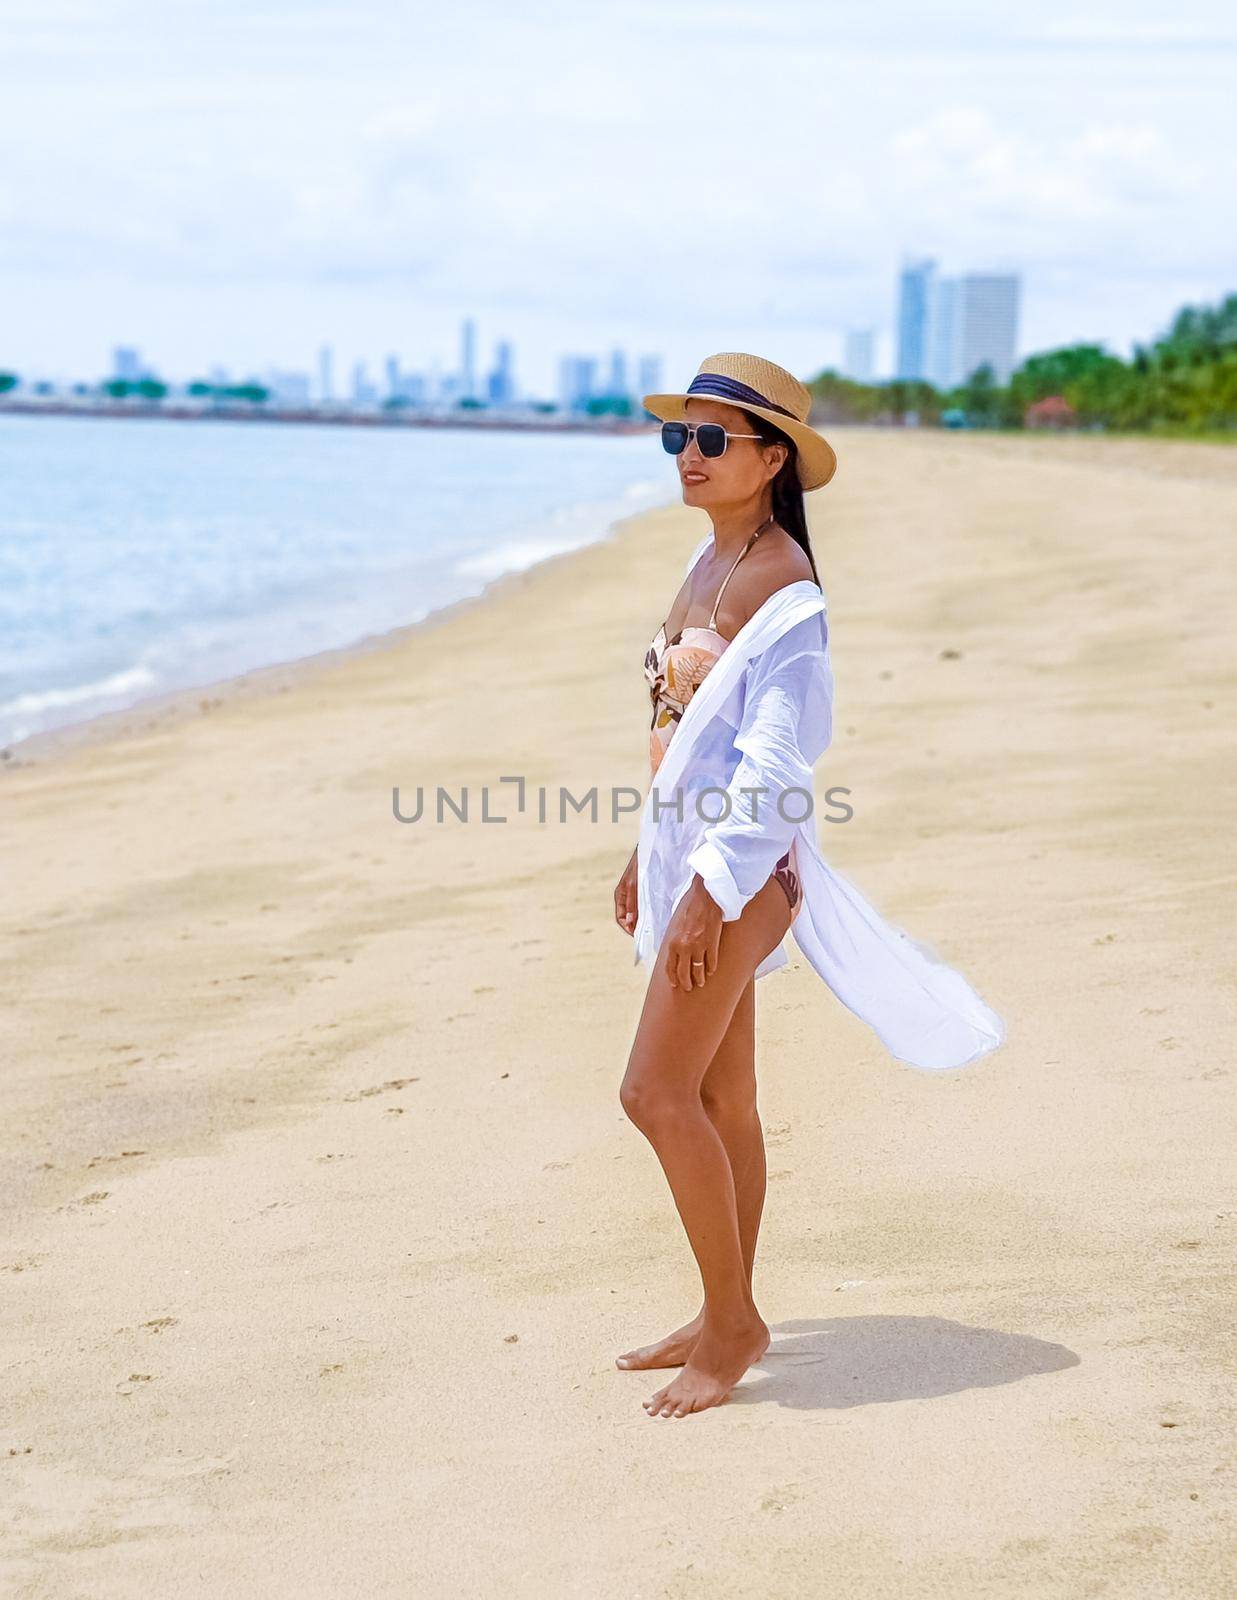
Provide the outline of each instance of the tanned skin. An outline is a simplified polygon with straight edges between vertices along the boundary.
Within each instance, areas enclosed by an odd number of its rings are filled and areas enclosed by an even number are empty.
[[[620,1092],[621,1105],[658,1156],[702,1276],[703,1302],[695,1317],[665,1337],[616,1358],[623,1370],[682,1367],[677,1376],[643,1403],[649,1416],[680,1417],[718,1405],[769,1346],[769,1331],[753,1300],[753,1266],[766,1186],[766,1156],[755,1094],[755,969],[789,931],[790,909],[785,893],[772,877],[729,923],[697,874],[675,910],[655,963]],[[715,550],[699,562],[677,597],[665,624],[668,639],[685,626],[706,626],[718,590],[750,536],[772,514],[771,483],[787,456],[786,445],[731,438],[722,457],[703,458],[693,437],[677,460],[684,503],[706,510],[713,524]],[[775,523],[759,537],[727,585],[717,617],[717,630],[730,640],[772,594],[790,583],[815,577],[803,548]],[[720,422],[731,434],[757,431],[741,408],[695,397],[685,404],[689,422]],[[637,860],[635,851],[614,892],[618,925],[633,935],[637,916]]]

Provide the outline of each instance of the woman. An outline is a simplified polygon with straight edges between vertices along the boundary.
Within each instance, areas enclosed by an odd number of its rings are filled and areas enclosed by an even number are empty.
[[[683,1368],[644,1404],[650,1415],[680,1417],[719,1404],[770,1343],[753,1297],[752,1273],[767,1174],[755,1079],[755,979],[787,964],[784,937],[790,929],[811,966],[899,1059],[926,1070],[961,1066],[1003,1042],[1004,1026],[957,972],[884,918],[821,857],[812,820],[813,765],[830,742],[833,688],[825,603],[806,527],[802,492],[826,485],[837,466],[833,449],[806,421],[812,396],[789,372],[753,355],[727,353],[706,359],[686,393],[645,396],[642,404],[663,422],[663,444],[677,457],[683,501],[706,512],[713,527],[688,562],[686,580],[644,659],[652,702],[651,781],[637,847],[615,890],[615,917],[653,970],[619,1097],[626,1113],[650,1141],[661,1163],[702,1275],[703,1303],[695,1318],[666,1337],[617,1358],[622,1369]]]

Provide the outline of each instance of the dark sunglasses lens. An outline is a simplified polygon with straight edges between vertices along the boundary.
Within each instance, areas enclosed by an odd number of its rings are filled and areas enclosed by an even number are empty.
[[[688,435],[687,425],[677,422],[664,422],[661,429],[661,438],[664,450],[668,453],[676,455],[682,452],[686,446]]]
[[[725,430],[720,424],[707,423],[699,425],[696,435],[698,445],[701,455],[707,458],[717,458],[725,452],[727,442]]]

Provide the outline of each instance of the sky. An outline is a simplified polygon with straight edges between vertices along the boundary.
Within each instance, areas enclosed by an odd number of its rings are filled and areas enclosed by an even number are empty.
[[[1025,4],[828,0],[604,0],[508,5],[453,0],[0,0],[0,365],[28,377],[101,378],[116,344],[134,344],[165,378],[192,378],[218,362],[238,376],[275,366],[311,371],[322,343],[334,346],[337,383],[355,359],[454,369],[462,317],[474,317],[483,367],[500,338],[514,341],[519,385],[552,396],[563,352],[660,354],[667,387],[683,387],[709,353],[751,349],[806,377],[841,361],[847,328],[876,329],[879,376],[891,372],[897,275],[907,257],[935,256],[943,273],[1011,269],[1023,274],[1018,355],[1086,339],[1123,354],[1162,331],[1178,307],[1237,291],[1237,11],[1217,4]]]

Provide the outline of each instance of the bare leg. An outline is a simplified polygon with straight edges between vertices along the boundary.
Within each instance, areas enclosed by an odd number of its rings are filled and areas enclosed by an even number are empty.
[[[778,943],[789,927],[789,910],[783,889],[771,880],[751,899],[740,918],[723,925],[717,969],[703,987],[685,991],[671,985],[660,962],[653,972],[620,1096],[625,1110],[650,1141],[662,1165],[701,1273],[705,1309],[699,1335],[680,1376],[645,1404],[651,1414],[680,1416],[721,1402],[746,1369],[768,1348],[768,1330],[754,1305],[751,1282],[754,1229],[747,1250],[739,1228],[737,1188],[726,1143],[704,1108],[703,1083],[757,965]],[[756,1177],[750,1153],[751,1121],[742,1118],[733,1124],[737,1137],[748,1144],[744,1179],[750,1194]],[[710,1096],[717,1102],[724,1098],[715,1087]]]
[[[766,1189],[766,1158],[762,1127],[756,1104],[755,1044],[756,986],[754,977],[745,986],[724,1036],[704,1076],[701,1087],[702,1106],[726,1147],[734,1184],[741,1246],[749,1289],[752,1284],[754,1260]],[[694,1318],[659,1341],[627,1351],[615,1363],[625,1370],[642,1370],[682,1366],[686,1362],[704,1324],[703,1304]]]
[[[742,1249],[749,1289],[752,1282],[757,1242],[766,1193],[767,1170],[763,1131],[757,1105],[755,1055],[756,983],[751,978],[743,991],[726,1035],[702,1082],[701,1095],[705,1110],[724,1143],[732,1169]]]

